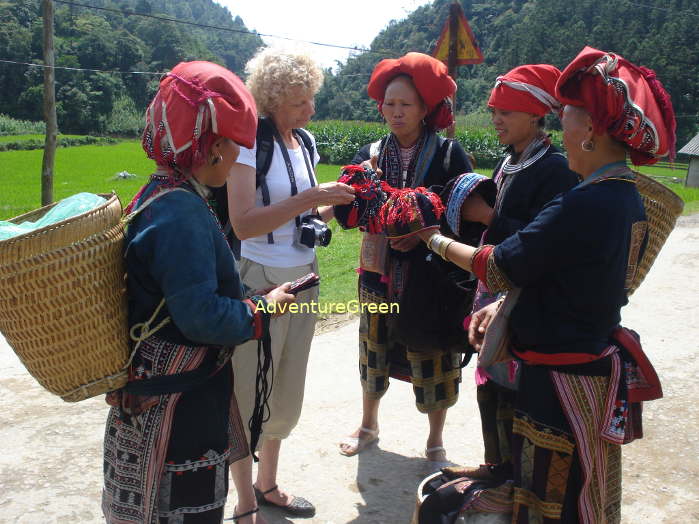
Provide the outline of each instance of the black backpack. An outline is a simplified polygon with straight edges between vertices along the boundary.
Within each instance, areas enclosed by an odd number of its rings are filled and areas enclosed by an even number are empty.
[[[274,148],[274,124],[269,118],[259,117],[258,122],[256,140],[256,188],[262,187],[264,205],[269,205],[269,195],[266,184],[265,179],[271,165]],[[240,241],[236,236],[231,224],[228,210],[227,183],[221,187],[213,189],[214,209],[223,228],[224,233],[236,259],[240,260]],[[293,129],[294,133],[301,139],[302,145],[308,151],[311,162],[316,152],[310,134],[302,129]]]

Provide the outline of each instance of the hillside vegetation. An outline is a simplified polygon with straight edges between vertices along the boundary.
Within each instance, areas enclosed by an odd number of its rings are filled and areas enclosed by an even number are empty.
[[[459,0],[486,58],[483,64],[458,68],[457,110],[463,114],[482,112],[495,77],[523,63],[550,63],[562,68],[586,45],[616,52],[631,60],[655,69],[671,94],[678,118],[680,147],[699,130],[699,29],[696,0],[625,0],[604,3],[597,0]],[[181,60],[202,59],[217,61],[242,76],[245,63],[263,43],[257,35],[194,27],[136,15],[142,13],[247,31],[243,19],[210,0],[80,0],[92,6],[120,10],[115,12],[56,4],[56,64],[61,66],[124,71],[165,71]],[[317,119],[356,120],[379,120],[375,105],[366,95],[366,85],[373,66],[382,58],[399,56],[409,51],[432,52],[447,15],[451,0],[437,0],[420,7],[403,20],[393,21],[371,41],[370,51],[351,58],[334,72],[327,71],[325,84],[317,98]],[[133,135],[138,132],[142,112],[157,86],[158,76],[57,71],[58,125],[64,133],[104,133]],[[40,63],[42,58],[40,4],[39,0],[0,1],[0,59]],[[0,63],[0,113],[28,120],[42,120],[42,69]],[[342,25],[342,20],[329,19],[324,23]]]

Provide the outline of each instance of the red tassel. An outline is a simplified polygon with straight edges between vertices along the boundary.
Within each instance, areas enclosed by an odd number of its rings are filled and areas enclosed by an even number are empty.
[[[350,227],[356,227],[356,226],[358,222],[358,210],[357,206],[352,206],[352,208],[349,213],[347,221],[347,225]]]
[[[669,149],[668,153],[670,162],[674,161],[676,152],[676,122],[675,115],[670,96],[667,92],[654,71],[641,65],[638,69],[646,80],[656,101],[660,107],[661,112],[663,116],[665,126],[668,134]]]

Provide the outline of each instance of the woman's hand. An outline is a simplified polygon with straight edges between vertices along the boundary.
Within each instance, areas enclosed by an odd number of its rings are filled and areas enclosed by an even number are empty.
[[[483,198],[478,192],[474,192],[470,196],[466,198],[461,208],[461,215],[464,221],[479,222],[489,227],[493,218],[494,212],[493,208],[489,206]]]
[[[287,293],[291,283],[287,282],[273,289],[266,294],[265,298],[268,304],[268,309],[274,311],[273,316],[280,316],[288,310],[288,304],[294,303],[297,299],[294,295]]]
[[[355,190],[350,186],[343,183],[335,182],[329,182],[320,184],[314,188],[316,192],[315,197],[315,206],[328,206],[349,204],[355,199]]]
[[[439,229],[426,229],[418,232],[416,236],[420,239],[425,242],[427,242],[432,235],[440,233]]]
[[[378,168],[378,157],[376,156],[372,156],[370,160],[367,160],[361,163],[360,165],[366,168],[369,168],[375,171],[380,178],[383,174],[381,169]]]
[[[401,252],[407,252],[412,250],[417,246],[421,239],[417,234],[398,239],[390,239],[390,246],[395,250]]]
[[[486,332],[499,307],[501,302],[499,300],[479,310],[472,315],[468,332],[469,341],[476,351],[480,352]]]

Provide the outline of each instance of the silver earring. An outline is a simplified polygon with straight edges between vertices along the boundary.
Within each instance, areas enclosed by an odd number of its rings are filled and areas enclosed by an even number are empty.
[[[581,149],[586,152],[590,152],[594,151],[595,147],[594,143],[591,139],[587,141],[583,141],[581,144]]]

